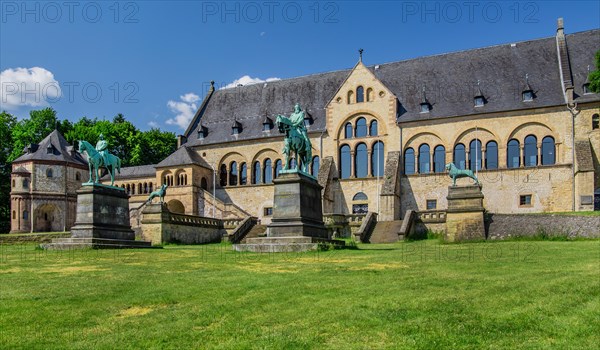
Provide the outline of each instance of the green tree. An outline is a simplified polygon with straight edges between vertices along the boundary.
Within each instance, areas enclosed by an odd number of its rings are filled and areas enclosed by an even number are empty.
[[[13,125],[11,134],[12,138],[12,149],[8,159],[10,163],[23,154],[23,149],[29,144],[39,142],[56,128],[63,126],[62,123],[57,123],[56,112],[51,108],[47,108],[40,110],[32,110],[30,113],[30,118],[21,120]],[[69,123],[64,125],[68,127]]]
[[[151,131],[139,132],[133,141],[133,147],[131,150],[131,165],[157,164],[176,150],[177,142],[175,134],[170,132],[164,132],[152,127]]]
[[[596,70],[590,73],[589,80],[590,78],[590,90],[597,93],[600,93],[600,50],[598,50],[595,55],[595,58]]]
[[[0,115],[0,177],[0,233],[7,233],[10,229],[10,188],[11,180],[10,176],[11,170],[11,164],[8,159],[12,152],[12,130],[17,121],[15,117],[8,113],[2,112]]]

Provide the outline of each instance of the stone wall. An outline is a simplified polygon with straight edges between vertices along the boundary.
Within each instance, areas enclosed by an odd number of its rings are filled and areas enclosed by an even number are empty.
[[[519,236],[532,236],[543,232],[549,235],[567,235],[572,238],[573,237],[600,238],[600,216],[558,215],[560,214],[535,214],[531,215],[517,214],[488,214],[486,217],[486,234],[489,239],[504,239]]]

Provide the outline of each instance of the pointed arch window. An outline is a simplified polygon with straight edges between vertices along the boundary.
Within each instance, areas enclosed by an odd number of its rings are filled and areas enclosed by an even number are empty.
[[[369,135],[372,136],[378,136],[378,124],[377,120],[372,120],[374,121],[371,121],[369,129]]]
[[[430,146],[427,144],[422,144],[419,148],[419,165],[418,172],[421,174],[426,174],[430,173]]]
[[[257,184],[261,183],[261,164],[259,161],[255,161],[253,168],[252,184]]]
[[[486,169],[498,169],[499,164],[498,161],[498,146],[496,142],[494,141],[489,141],[486,145],[485,160],[485,164],[484,164]]]
[[[279,174],[282,169],[282,162],[279,158],[275,163],[275,167],[274,178],[278,178]]]
[[[415,154],[413,148],[409,148],[405,150],[404,163],[404,171],[405,175],[410,175],[415,173]]]
[[[528,167],[537,166],[538,161],[537,156],[538,149],[537,148],[537,139],[534,135],[530,135],[525,138],[524,149],[524,166]]]
[[[356,146],[355,161],[355,177],[360,178],[367,177],[368,173],[368,154],[367,147],[365,143],[361,143]]]
[[[227,184],[227,168],[225,164],[222,164],[220,168],[220,177],[219,175],[220,182],[220,186],[226,186]]]
[[[314,156],[312,160],[311,169],[311,175],[315,177],[317,177],[319,172],[320,164],[320,160],[319,156]]]
[[[592,117],[592,130],[595,130],[600,128],[600,115],[598,114],[594,114]]]
[[[345,125],[345,138],[348,139],[352,138],[353,136],[353,128],[352,123],[348,122]]]
[[[520,145],[519,141],[515,139],[512,139],[508,142],[507,147],[507,167],[510,168],[516,168],[520,167]]]
[[[357,103],[361,103],[364,102],[364,89],[362,86],[358,86],[356,92],[356,101]]]
[[[52,178],[53,176],[53,170],[50,168],[46,170],[46,175],[48,178]]]
[[[433,166],[434,172],[439,173],[443,173],[445,170],[445,147],[441,145],[439,145],[434,148]]]
[[[555,142],[554,138],[550,136],[545,136],[542,141],[541,158],[541,165],[551,165],[555,164],[556,160],[555,151]]]
[[[371,157],[371,170],[372,176],[383,176],[384,172],[384,143],[378,140],[373,146]]]
[[[357,119],[356,124],[355,133],[355,137],[366,137],[367,135],[367,123],[365,117],[361,117]]]
[[[350,178],[351,174],[351,153],[350,146],[346,145],[344,145],[340,147],[339,157],[340,161],[339,160],[340,168],[340,178],[345,179]]]
[[[239,181],[240,185],[246,185],[247,183],[247,165],[244,161],[240,166],[239,177]]]
[[[455,166],[459,169],[465,169],[466,167],[466,154],[465,147],[461,142],[454,147],[453,158],[453,162]]]
[[[272,161],[268,158],[264,161],[263,178],[263,182],[267,184],[272,183],[273,176]]]
[[[238,173],[237,162],[233,161],[230,165],[229,176],[229,185],[236,186],[238,181]]]
[[[482,158],[482,146],[481,142],[477,139],[470,141],[469,150],[469,169],[476,171],[481,170]]]

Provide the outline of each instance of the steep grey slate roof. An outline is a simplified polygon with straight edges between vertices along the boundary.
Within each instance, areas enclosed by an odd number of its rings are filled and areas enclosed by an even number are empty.
[[[197,128],[191,131],[187,136],[189,145],[211,144],[239,140],[245,140],[273,136],[284,136],[275,128],[268,132],[263,132],[263,122],[267,116],[274,120],[277,114],[289,115],[293,110],[295,103],[300,103],[303,110],[311,115],[314,123],[309,127],[308,132],[324,131],[326,126],[324,106],[328,103],[351,70],[344,70],[289,79],[220,90],[215,91],[209,102],[201,118],[201,124],[208,129],[208,135],[202,140],[197,140]],[[237,136],[231,135],[231,127],[235,119],[242,124],[243,131]]]
[[[202,157],[192,150],[191,150],[186,146],[182,146],[154,167],[158,168],[165,167],[171,167],[184,165],[188,165],[192,164],[197,165],[204,167],[208,169],[212,169],[210,166]]]
[[[561,105],[565,103],[561,84],[555,36],[547,38],[425,57],[373,66],[369,68],[398,98],[401,105],[398,122],[414,121]],[[208,135],[202,140],[197,140],[197,126],[192,127],[186,137],[189,146],[223,143],[238,140],[247,140],[280,135],[276,129],[269,132],[262,132],[262,123],[266,115],[272,118],[277,114],[289,115],[295,103],[299,103],[314,117],[314,123],[308,131],[325,131],[325,106],[332,98],[351,70],[343,70],[271,82],[215,91],[201,114],[201,124],[208,128]],[[582,86],[587,76],[587,65],[594,65],[594,54],[600,47],[600,29],[566,35],[577,102],[600,101],[600,94],[582,95]],[[526,84],[525,75],[536,96],[532,102],[523,102],[521,94]],[[432,106],[430,113],[419,113],[423,86],[425,86],[428,101]],[[480,89],[487,102],[483,107],[474,107],[478,79]],[[231,128],[234,118],[242,124],[243,130],[238,136],[231,135]]]
[[[154,177],[156,173],[155,165],[143,165],[141,166],[137,166],[127,167],[121,168],[120,173],[117,173],[115,177],[117,179],[131,178],[150,177]],[[107,173],[102,179],[110,179],[110,177]]]
[[[30,174],[30,171],[21,166],[20,166],[11,172],[14,174]]]
[[[86,159],[70,145],[59,131],[55,129],[38,144],[37,150],[31,153],[26,153],[17,159],[12,163],[16,163],[35,160],[66,162],[86,166],[88,165]],[[54,152],[49,154],[47,151],[49,145],[54,146]]]

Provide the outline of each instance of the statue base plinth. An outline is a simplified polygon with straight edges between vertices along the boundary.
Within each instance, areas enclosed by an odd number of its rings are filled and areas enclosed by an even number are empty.
[[[273,181],[275,183],[273,216],[270,225],[266,226],[268,230],[267,237],[303,236],[319,238],[328,238],[328,234],[323,222],[321,194],[322,187],[318,183],[311,175],[310,177],[301,172],[292,172],[288,173],[280,173],[279,177]]]
[[[446,217],[446,226],[445,241],[450,242],[455,242],[485,239],[484,213],[483,200],[484,197],[481,191],[481,187],[477,185],[471,185],[469,186],[449,186],[447,199],[448,203],[448,207]]]

